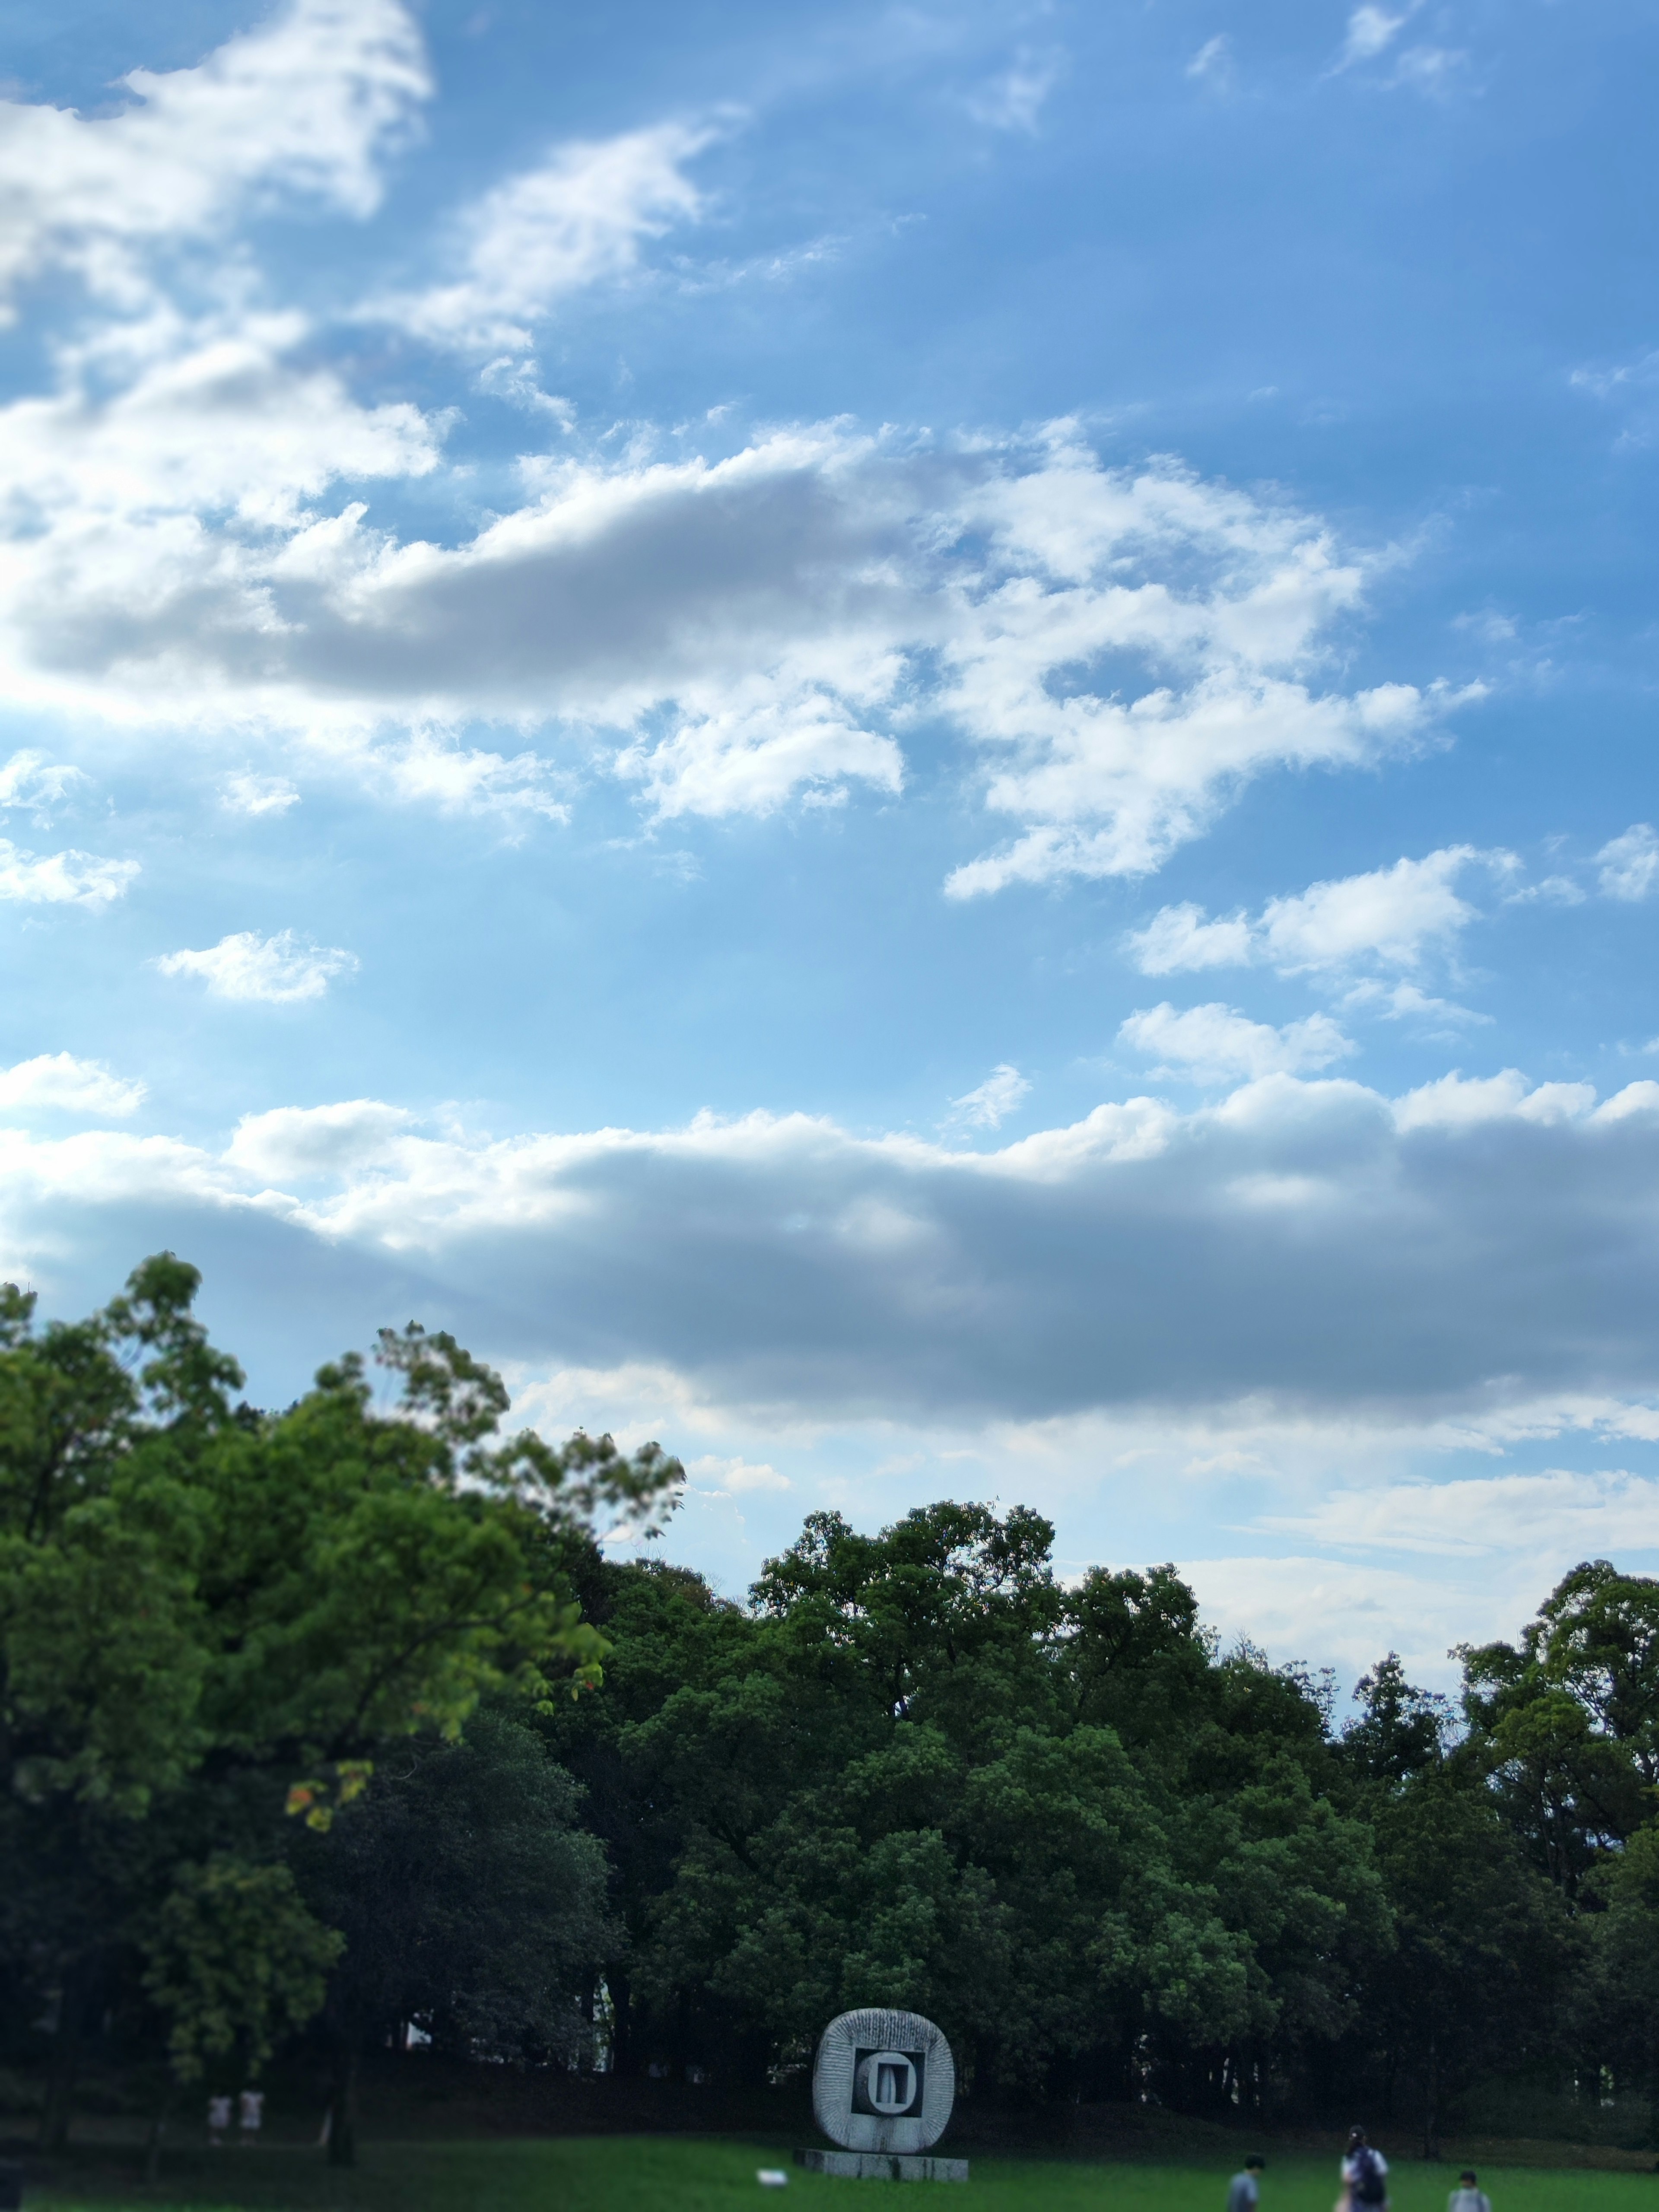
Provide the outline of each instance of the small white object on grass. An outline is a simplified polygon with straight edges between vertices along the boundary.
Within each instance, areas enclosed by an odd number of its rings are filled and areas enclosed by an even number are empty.
[[[757,2180],[763,2186],[776,2188],[787,2185],[790,2178],[785,2170],[772,2168],[762,2168],[757,2170]]]

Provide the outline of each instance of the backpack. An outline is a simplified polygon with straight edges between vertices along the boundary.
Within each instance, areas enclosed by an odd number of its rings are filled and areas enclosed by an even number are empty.
[[[1386,2202],[1384,2179],[1375,2152],[1368,2146],[1362,2145],[1352,2153],[1353,2176],[1351,2197],[1355,2204],[1381,2205]]]

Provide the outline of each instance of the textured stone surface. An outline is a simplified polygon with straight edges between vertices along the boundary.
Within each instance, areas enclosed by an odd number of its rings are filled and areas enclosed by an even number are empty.
[[[948,2043],[939,2029],[921,2014],[871,2007],[842,2014],[831,2021],[820,2041],[813,2073],[813,2115],[824,2134],[844,2150],[914,2157],[932,2148],[945,2129],[954,2103],[954,2067]]]
[[[798,2163],[810,2170],[838,2178],[873,2179],[902,2181],[968,2181],[969,2160],[945,2157],[812,2148],[797,2152]]]

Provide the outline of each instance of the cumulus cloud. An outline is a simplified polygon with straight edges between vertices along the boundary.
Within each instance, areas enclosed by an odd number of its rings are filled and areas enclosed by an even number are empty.
[[[1637,823],[1601,848],[1595,857],[1600,867],[1600,887],[1606,896],[1629,902],[1641,902],[1651,894],[1659,878],[1659,837],[1649,823]]]
[[[701,215],[702,198],[684,173],[684,164],[711,142],[710,130],[668,122],[602,141],[570,143],[554,149],[542,164],[496,186],[457,219],[452,247],[459,273],[447,283],[377,301],[368,312],[437,343],[474,352],[529,349],[534,327],[569,292],[629,272],[637,264],[641,243]]]
[[[688,1463],[688,1473],[702,1488],[717,1493],[739,1494],[768,1492],[787,1492],[792,1486],[789,1480],[768,1463],[750,1462],[739,1458],[724,1458],[713,1454],[702,1455]]]
[[[102,858],[72,848],[48,855],[38,855],[0,837],[0,900],[25,903],[76,905],[95,910],[123,896],[140,871],[138,862]]]
[[[995,1067],[987,1080],[952,1103],[955,1118],[971,1127],[995,1129],[1028,1097],[1032,1085],[1012,1064],[1003,1063]]]
[[[479,526],[473,480],[446,455],[449,415],[360,396],[327,333],[254,280],[185,281],[177,247],[210,239],[222,276],[230,223],[296,191],[351,216],[374,205],[385,156],[429,89],[417,33],[397,0],[297,0],[186,71],[132,74],[124,111],[99,119],[15,102],[4,110],[0,190],[13,194],[18,270],[67,255],[98,289],[98,310],[45,356],[42,384],[0,406],[0,678],[19,706],[194,734],[201,745],[296,749],[389,794],[526,818],[563,813],[573,773],[613,772],[654,817],[724,817],[902,791],[905,732],[921,720],[951,729],[999,835],[948,877],[956,898],[1070,878],[1147,872],[1208,825],[1251,779],[1273,771],[1363,763],[1416,742],[1455,701],[1442,686],[1344,686],[1341,648],[1363,610],[1371,561],[1285,503],[1202,480],[1172,462],[1106,469],[1072,422],[1015,440],[861,434],[844,423],[780,428],[714,459],[641,427],[625,448],[575,437],[570,410],[541,393],[529,347],[541,321],[577,288],[628,275],[650,240],[705,212],[687,168],[710,131],[675,120],[553,150],[456,215],[444,276],[366,306],[428,343],[471,353],[485,383],[557,415],[559,450],[522,459],[519,489]],[[453,521],[416,538],[371,507],[377,487],[420,480]],[[1009,121],[1035,112],[1039,63],[1005,89]],[[246,809],[261,794],[226,763],[228,803]],[[290,775],[265,781],[266,811]]]
[[[147,291],[135,247],[208,236],[252,199],[276,193],[302,193],[360,216],[372,211],[380,197],[380,157],[431,89],[420,38],[409,13],[394,0],[294,0],[269,22],[228,41],[197,66],[162,73],[135,69],[120,82],[131,100],[115,114],[93,118],[45,105],[0,102],[0,289],[56,261],[73,266],[95,289],[129,307]]]
[[[189,1252],[228,1215],[283,1243],[283,1270],[378,1270],[399,1306],[418,1278],[423,1298],[505,1358],[596,1371],[633,1366],[678,1376],[684,1399],[767,1409],[780,1420],[1042,1420],[1100,1408],[1253,1407],[1255,1422],[1317,1414],[1481,1437],[1583,1419],[1653,1427],[1659,1368],[1650,1318],[1659,1293],[1659,1083],[1639,1083],[1598,1104],[1588,1085],[1528,1085],[1521,1077],[1449,1079],[1393,1102],[1357,1082],[1278,1073],[1185,1114],[1146,1097],[1103,1104],[1079,1121],[982,1152],[899,1135],[866,1139],[806,1115],[699,1118],[684,1127],[489,1138],[431,1133],[380,1101],[254,1117],[224,1151],[103,1130],[58,1140],[9,1131],[0,1143],[0,1224],[17,1262],[100,1212]]]
[[[1300,894],[1271,899],[1254,920],[1239,914],[1212,922],[1191,902],[1164,908],[1127,941],[1141,973],[1163,974],[1260,961],[1285,974],[1334,969],[1367,961],[1397,969],[1415,969],[1431,951],[1445,952],[1478,912],[1455,888],[1459,879],[1475,864],[1506,872],[1514,866],[1512,856],[1462,845],[1440,849],[1419,860],[1405,857],[1386,868],[1315,884]]]
[[[241,1118],[225,1156],[229,1164],[262,1180],[307,1182],[386,1162],[393,1142],[413,1118],[404,1110],[372,1099],[362,1098],[313,1108],[280,1108]]]
[[[61,1053],[34,1056],[0,1071],[0,1110],[42,1109],[99,1116],[126,1116],[136,1111],[147,1094],[143,1082],[115,1076],[104,1063]]]
[[[1320,1013],[1279,1027],[1255,1022],[1218,1001],[1179,1012],[1167,1001],[1156,1007],[1132,1013],[1120,1027],[1119,1039],[1162,1064],[1155,1073],[1182,1073],[1203,1083],[1323,1068],[1357,1049],[1329,1017]]]
[[[444,476],[445,420],[401,401],[364,404],[316,354],[304,318],[278,312],[140,319],[101,347],[63,351],[53,390],[1,406],[0,671],[19,702],[126,722],[281,735],[386,786],[400,748],[488,763],[520,812],[557,810],[545,761],[458,746],[451,732],[483,720],[546,730],[586,759],[606,756],[657,816],[767,811],[793,797],[900,790],[903,729],[921,714],[945,720],[968,744],[987,804],[1016,834],[951,877],[957,897],[1066,876],[1145,872],[1204,828],[1249,779],[1272,769],[1367,762],[1421,735],[1450,696],[1388,683],[1352,695],[1321,682],[1341,626],[1360,611],[1366,568],[1311,519],[1198,479],[1173,465],[1109,471],[1066,424],[1038,441],[936,446],[830,425],[776,431],[720,459],[588,453],[526,463],[524,501],[448,544],[403,538],[338,488]]]
[[[228,934],[210,949],[179,951],[159,957],[154,963],[165,976],[195,975],[204,979],[211,995],[235,1000],[285,1004],[324,997],[331,981],[358,969],[356,956],[340,948],[323,947],[287,928],[266,939],[252,931]]]

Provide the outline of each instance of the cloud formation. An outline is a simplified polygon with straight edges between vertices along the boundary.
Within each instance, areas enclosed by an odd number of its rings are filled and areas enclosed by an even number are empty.
[[[1659,836],[1648,823],[1637,823],[1604,846],[1595,856],[1599,866],[1599,884],[1603,895],[1625,902],[1638,902],[1650,896],[1659,880]]]
[[[55,263],[73,268],[88,285],[118,307],[131,308],[149,296],[151,281],[138,248],[211,237],[234,215],[267,195],[295,194],[323,201],[355,217],[371,213],[380,198],[380,155],[408,129],[413,110],[432,89],[418,31],[398,0],[293,0],[268,22],[228,41],[196,67],[161,73],[135,69],[121,81],[131,100],[113,115],[89,118],[46,105],[0,101],[0,291]]]
[[[1512,856],[1462,845],[1441,848],[1420,860],[1402,858],[1391,866],[1314,884],[1299,895],[1273,898],[1254,920],[1241,914],[1212,921],[1191,902],[1164,908],[1127,941],[1141,973],[1158,975],[1255,963],[1273,966],[1281,974],[1339,969],[1364,962],[1400,969],[1415,969],[1431,952],[1444,954],[1478,912],[1455,888],[1461,877],[1478,864],[1506,873],[1514,865]]]
[[[0,901],[34,904],[75,905],[94,909],[103,908],[123,896],[140,872],[137,861],[109,860],[70,848],[51,855],[38,855],[0,837]]]
[[[906,732],[923,719],[957,733],[961,768],[1004,834],[949,874],[950,896],[1155,868],[1261,774],[1368,762],[1418,739],[1451,702],[1444,691],[1393,682],[1345,690],[1338,651],[1362,611],[1370,562],[1288,505],[1202,481],[1173,463],[1105,468],[1074,423],[1003,442],[804,424],[702,455],[641,424],[623,450],[579,431],[568,406],[542,392],[529,348],[561,299],[639,270],[653,242],[706,211],[687,168],[712,131],[678,119],[557,146],[455,214],[440,281],[380,288],[349,315],[392,321],[412,343],[473,356],[482,385],[532,407],[556,449],[520,456],[518,493],[483,520],[451,413],[360,394],[330,331],[253,277],[218,280],[178,250],[209,241],[219,260],[243,215],[299,196],[353,219],[377,204],[386,161],[431,88],[417,29],[396,0],[297,0],[188,70],[131,75],[131,105],[109,118],[12,102],[0,115],[0,187],[15,214],[13,274],[66,262],[92,287],[96,311],[48,356],[41,386],[0,408],[0,675],[16,704],[144,732],[161,722],[247,758],[250,741],[399,796],[526,817],[563,814],[573,781],[598,770],[629,785],[653,820],[726,817],[903,791]],[[223,768],[228,805],[276,812],[295,779]],[[416,480],[454,526],[415,538],[390,520],[398,489]],[[1012,126],[1030,122],[1050,64],[1024,57],[999,95]],[[477,733],[492,723],[515,733],[500,750]]]
[[[601,141],[568,143],[554,149],[543,164],[503,182],[461,214],[453,224],[453,255],[459,271],[451,281],[404,295],[389,295],[366,311],[438,344],[472,352],[528,349],[535,330],[562,295],[635,269],[641,243],[700,215],[702,198],[684,173],[685,163],[711,142],[712,131],[669,122]]]
[[[157,957],[154,964],[164,976],[195,975],[204,979],[210,995],[233,1000],[279,1004],[320,999],[332,981],[358,969],[357,957],[343,949],[321,946],[287,928],[266,939],[252,931],[228,934],[210,949],[179,951]]]
[[[1255,1022],[1222,1003],[1214,1002],[1179,1012],[1167,1001],[1152,1009],[1136,1012],[1124,1020],[1118,1033],[1121,1040],[1158,1063],[1153,1074],[1178,1073],[1206,1084],[1322,1069],[1357,1049],[1329,1017],[1319,1013],[1279,1027]]]
[[[995,1129],[1018,1106],[1032,1090],[1030,1083],[1012,1063],[1000,1063],[984,1082],[953,1102],[954,1118],[970,1127]]]
[[[378,1270],[389,1285],[420,1277],[426,1304],[504,1358],[581,1369],[662,1370],[693,1395],[791,1420],[1045,1420],[1107,1407],[1252,1408],[1252,1421],[1306,1417],[1495,1432],[1539,1419],[1529,1407],[1647,1401],[1658,1393],[1659,1083],[1638,1082],[1600,1104],[1589,1085],[1531,1085],[1512,1071],[1494,1078],[1446,1077],[1392,1102],[1354,1081],[1271,1074],[1185,1115],[1149,1097],[1131,1098],[987,1152],[896,1136],[866,1139],[807,1115],[700,1118],[683,1128],[491,1139],[432,1134],[398,1108],[373,1099],[253,1116],[222,1151],[115,1130],[0,1138],[0,1228],[8,1261],[39,1270],[72,1220],[134,1223],[187,1253],[229,1217],[289,1252],[284,1266]]]
[[[0,1110],[46,1109],[94,1116],[128,1116],[138,1109],[148,1093],[143,1082],[118,1078],[102,1063],[61,1052],[35,1056],[0,1071]]]

